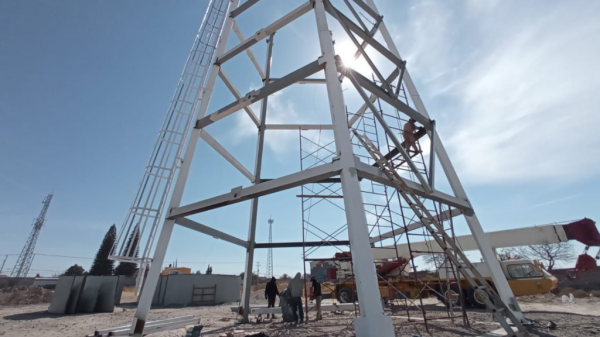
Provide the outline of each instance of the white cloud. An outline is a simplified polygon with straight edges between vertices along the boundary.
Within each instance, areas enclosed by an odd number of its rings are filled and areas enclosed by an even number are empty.
[[[569,200],[581,197],[582,196],[584,196],[581,194],[576,194],[578,195],[573,195],[565,197],[552,200],[536,204],[530,207],[532,208],[536,208],[546,206],[560,202]]]
[[[600,7],[597,2],[556,3],[557,7],[549,8],[544,1],[518,11],[508,2],[494,3],[494,11],[479,6],[465,9],[466,13],[446,11],[442,5],[433,6],[427,3],[411,9],[410,30],[397,35],[399,49],[410,51],[408,59],[412,76],[425,78],[421,89],[422,95],[435,94],[430,100],[450,114],[438,124],[460,174],[468,181],[480,183],[516,182],[557,178],[574,181],[597,173],[600,162],[600,137],[597,129],[600,124],[600,67],[596,64],[600,58],[600,22],[597,17]],[[440,117],[439,111],[429,108],[433,118]],[[402,44],[403,37],[409,41],[404,49]],[[404,30],[396,27],[395,32]]]

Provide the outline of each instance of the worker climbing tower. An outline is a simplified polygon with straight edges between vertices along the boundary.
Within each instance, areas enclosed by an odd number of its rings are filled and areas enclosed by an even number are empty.
[[[48,194],[42,202],[43,206],[38,217],[34,221],[32,225],[32,230],[25,244],[11,273],[11,277],[27,277],[34,255],[35,246],[41,230],[45,222],[46,215],[53,197],[53,193]]]
[[[379,238],[397,240],[399,233],[423,229],[443,248],[449,262],[472,286],[510,335],[515,334],[504,319],[510,319],[521,335],[527,334],[521,323],[524,319],[439,136],[409,73],[407,63],[401,56],[373,0],[305,0],[292,9],[293,3],[269,0],[211,0],[208,8],[136,198],[122,229],[112,254],[113,259],[151,265],[145,281],[132,327],[132,334],[142,336],[173,228],[177,225],[229,242],[245,249],[245,275],[252,275],[255,250],[263,248],[296,247],[306,247],[347,245],[352,251],[344,257],[352,263],[359,311],[354,323],[357,336],[394,336],[392,318],[385,313],[380,300],[379,283],[372,249],[374,229],[382,221],[387,221],[392,234],[377,232]],[[323,235],[320,242],[305,241],[256,243],[256,230],[261,197],[302,186],[302,199],[311,199],[311,208],[326,201],[337,205],[344,223],[337,235],[345,235],[345,240]],[[326,139],[329,146],[319,148],[327,153],[295,172],[271,169],[263,173],[266,140],[270,137],[281,143],[280,132],[296,132],[315,143],[314,138],[303,136],[304,132],[314,132]],[[495,291],[468,263],[442,221],[462,214],[493,277]],[[239,238],[199,222],[196,215],[243,202],[249,205],[248,237]],[[269,119],[278,107],[274,95],[297,88],[299,84],[321,87],[322,97],[312,102],[313,122],[301,123],[289,110]],[[232,174],[214,191],[202,190],[201,195],[214,195],[205,199],[182,203],[185,188],[198,189],[198,182],[216,179],[198,167],[215,167],[215,155],[227,161],[235,170],[219,169],[219,177]],[[251,126],[255,139],[253,171],[245,167],[249,143],[240,155],[227,149],[229,136],[247,132],[238,124],[230,123],[236,118]],[[240,309],[242,323],[249,321],[251,278],[245,276]],[[373,199],[395,196],[402,201],[399,209],[381,208],[364,193],[370,181]],[[352,57],[362,63],[361,70],[335,51],[334,41],[348,41],[353,48]],[[413,218],[416,224],[400,225],[388,214],[400,212],[404,218]],[[241,31],[252,23],[259,25],[249,37]],[[290,45],[301,47],[302,58],[293,57]],[[258,62],[253,49],[262,47],[263,65]],[[186,182],[196,172],[203,172],[193,185]],[[134,246],[124,244],[133,235],[140,238]],[[228,43],[232,30],[240,41]],[[241,82],[249,91],[243,94],[237,89]],[[294,67],[292,60],[304,59],[300,67]],[[427,146],[415,145],[418,140],[427,141]],[[390,115],[400,125],[390,124]],[[199,138],[203,140],[205,147],[198,147]],[[276,41],[281,41],[282,48],[276,49]],[[333,192],[324,197],[322,190]],[[435,172],[438,165],[443,174]],[[318,189],[308,189],[311,183]],[[286,145],[286,152],[294,151]]]

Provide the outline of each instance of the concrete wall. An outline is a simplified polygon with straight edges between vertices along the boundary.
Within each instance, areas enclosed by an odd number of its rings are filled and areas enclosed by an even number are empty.
[[[190,275],[171,275],[161,276],[153,299],[153,305],[178,305],[182,306],[191,305],[193,286],[202,287],[211,287],[217,284],[216,293],[216,304],[239,301],[240,297],[240,284],[241,280],[240,276],[234,275],[208,275],[202,274],[200,275],[192,274]]]
[[[8,277],[4,278],[0,278],[0,289],[15,286],[32,286],[34,282],[35,278],[31,277],[32,278],[16,278]]]

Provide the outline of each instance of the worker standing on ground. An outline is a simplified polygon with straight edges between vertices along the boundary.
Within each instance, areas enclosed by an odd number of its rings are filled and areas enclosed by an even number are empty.
[[[316,316],[316,320],[322,320],[321,305],[322,298],[321,285],[313,275],[311,279],[313,290],[313,296],[315,300]]]
[[[301,274],[299,271],[292,280],[288,284],[287,288],[290,294],[290,301],[295,322],[298,322],[299,317],[299,323],[303,323],[304,319],[304,315],[301,296],[303,291],[304,284],[301,278]]]
[[[414,147],[414,152],[418,154],[419,151],[416,145],[416,137],[415,132],[417,128],[415,124],[416,120],[412,118],[410,118],[407,123],[404,124],[403,130],[404,146],[407,152],[409,152],[412,145],[413,149]]]
[[[276,281],[275,277],[272,277],[270,281],[266,284],[265,291],[265,297],[268,301],[268,308],[274,307],[275,303],[276,297],[280,295],[279,291],[278,290]],[[275,319],[276,318],[275,314],[272,314],[270,318]],[[269,318],[269,314],[267,314],[267,318]]]

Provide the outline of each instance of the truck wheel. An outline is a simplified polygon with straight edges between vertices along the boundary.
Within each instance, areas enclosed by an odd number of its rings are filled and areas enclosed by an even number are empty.
[[[489,298],[489,295],[483,290],[476,291],[474,288],[469,288],[468,297],[470,303],[475,307],[481,309],[486,309],[485,298]]]
[[[354,301],[354,293],[351,289],[345,288],[341,288],[343,289],[340,289],[337,295],[337,297],[340,303],[350,303]]]
[[[457,285],[451,285],[449,290],[447,286],[442,285],[438,289],[439,294],[436,293],[437,298],[448,308],[450,304],[456,307],[460,307],[461,302],[460,299],[460,291]]]

